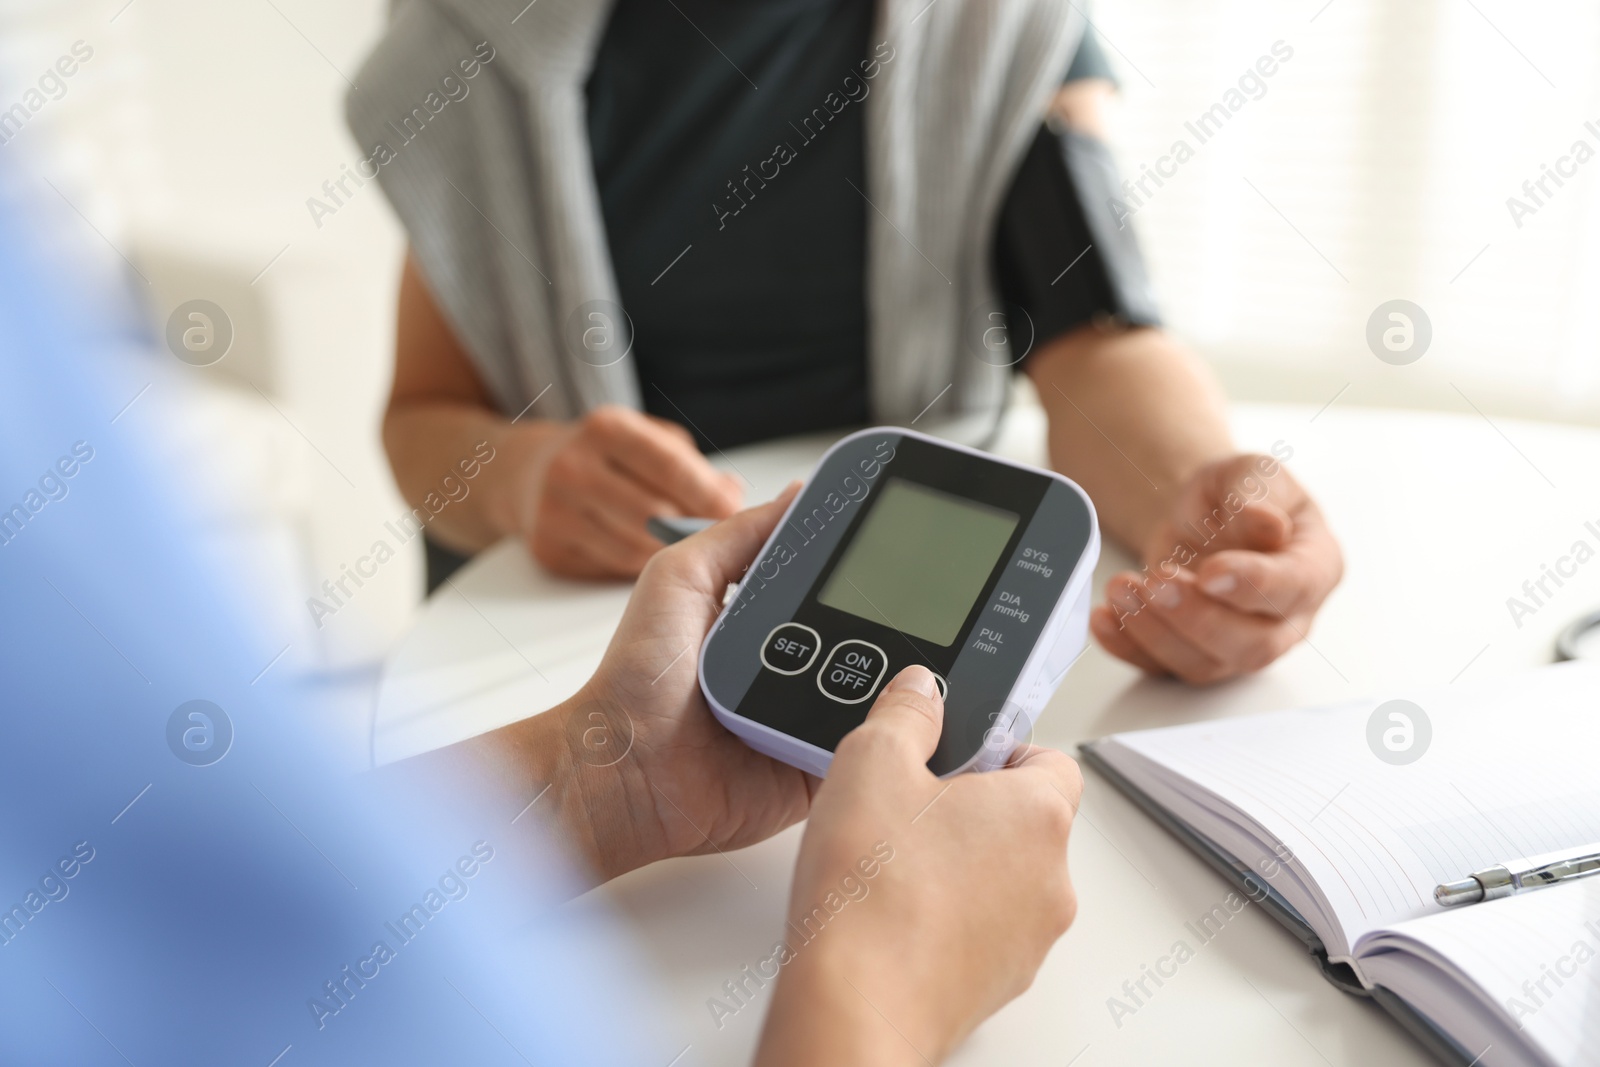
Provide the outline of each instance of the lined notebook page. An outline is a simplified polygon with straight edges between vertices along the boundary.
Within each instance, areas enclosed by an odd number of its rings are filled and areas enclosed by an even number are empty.
[[[1452,910],[1376,933],[1359,947],[1364,967],[1374,981],[1389,988],[1460,1036],[1472,1030],[1477,1043],[1469,1050],[1486,1067],[1518,1061],[1516,1037],[1533,1046],[1551,1064],[1600,1066],[1600,879],[1592,878],[1491,902]],[[1451,983],[1417,965],[1417,959],[1438,961],[1440,971],[1461,976]],[[1490,1012],[1499,1019],[1483,1019]]]
[[[1326,929],[1308,914],[1335,959],[1349,959],[1349,946],[1371,929],[1441,910],[1431,899],[1434,886],[1492,863],[1600,840],[1600,665],[1565,664],[1461,690],[1401,695],[1419,705],[1431,721],[1432,739],[1416,762],[1396,767],[1378,758],[1368,744],[1368,721],[1379,700],[1329,709],[1286,712],[1117,735],[1097,750],[1116,766],[1119,746],[1157,764],[1172,788],[1195,798],[1196,829],[1207,832],[1202,810],[1219,799],[1259,826],[1267,842],[1282,841],[1311,879],[1337,929]]]

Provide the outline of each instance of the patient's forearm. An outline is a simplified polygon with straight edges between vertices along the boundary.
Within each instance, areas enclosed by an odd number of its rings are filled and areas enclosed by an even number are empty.
[[[400,283],[394,383],[383,423],[383,442],[400,491],[409,504],[427,514],[431,537],[462,551],[474,551],[523,528],[534,454],[563,427],[558,422],[521,417],[514,422],[497,411],[471,360],[433,298],[414,258],[408,255]]]
[[[390,407],[383,424],[384,444],[400,491],[409,505],[430,515],[427,527],[434,539],[463,551],[475,551],[523,529],[527,518],[521,511],[532,505],[531,473],[536,452],[562,429],[562,424],[546,420],[513,423],[497,413],[471,403],[442,400],[418,401]]]
[[[1080,483],[1096,504],[1103,527],[1127,547],[1140,551],[1186,481],[1203,464],[1234,452],[1225,414],[1225,397],[1201,360],[1161,330],[1144,328],[1104,331],[1090,325],[1064,336],[1034,354],[1026,366],[1049,417],[1049,452],[1052,466]]]

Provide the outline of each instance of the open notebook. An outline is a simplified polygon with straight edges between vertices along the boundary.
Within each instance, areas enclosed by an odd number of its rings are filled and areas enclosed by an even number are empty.
[[[1368,724],[1379,701],[1208,722],[1115,735],[1082,748],[1088,761],[1282,920],[1317,956],[1329,978],[1351,992],[1372,996],[1444,1059],[1465,1065],[1600,1064],[1600,876],[1447,910],[1433,902],[1433,887],[1493,863],[1600,842],[1600,666],[1575,662],[1475,686],[1409,696],[1431,722],[1431,739],[1415,762],[1392,766],[1368,747]]]

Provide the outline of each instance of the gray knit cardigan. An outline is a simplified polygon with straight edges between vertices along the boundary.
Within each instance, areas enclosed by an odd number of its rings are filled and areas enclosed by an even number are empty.
[[[397,0],[389,28],[363,66],[346,101],[348,123],[362,152],[352,181],[378,180],[397,211],[433,293],[503,412],[569,418],[603,403],[641,404],[633,358],[593,359],[579,342],[592,308],[614,306],[618,298],[587,140],[584,86],[610,7],[601,0]],[[866,147],[868,348],[872,414],[877,421],[905,423],[937,399],[934,415],[966,415],[997,404],[1008,377],[965,335],[982,331],[995,298],[990,249],[1002,197],[1083,32],[1083,17],[1069,0],[877,0],[873,53],[886,57],[865,98]]]

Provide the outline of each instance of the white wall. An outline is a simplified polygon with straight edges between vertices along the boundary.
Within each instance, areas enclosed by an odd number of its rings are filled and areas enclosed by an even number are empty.
[[[384,535],[382,523],[403,513],[378,442],[377,417],[388,382],[401,237],[380,191],[369,185],[318,228],[305,202],[357,155],[342,126],[342,97],[384,20],[380,0],[328,5],[307,0],[105,0],[96,3],[14,2],[0,18],[0,107],[9,106],[78,40],[94,54],[4,147],[54,185],[78,213],[89,244],[104,241],[134,265],[128,274],[148,305],[152,331],[159,338],[168,313],[185,299],[208,298],[226,310],[238,334],[231,352],[214,367],[180,369],[200,390],[185,403],[181,432],[234,490],[223,521],[260,542],[260,556],[286,610],[270,623],[291,647],[286,664],[324,668],[371,664],[404,624],[420,595],[420,557],[414,543],[318,631],[303,601]]]
[[[1600,7],[1575,0],[1528,5],[1505,0],[1295,0],[1100,0],[1092,12],[1124,85],[1116,145],[1125,172],[1136,177],[1184,139],[1196,153],[1142,202],[1133,219],[1150,253],[1170,322],[1220,367],[1233,395],[1323,403],[1348,385],[1339,403],[1421,406],[1571,420],[1600,422],[1600,159],[1565,165],[1574,175],[1518,226],[1505,202],[1581,141],[1600,153]],[[1364,340],[1367,318],[1379,304],[1396,297],[1416,301],[1432,319],[1430,351],[1408,367],[1376,360]],[[1204,145],[1186,128],[1279,41],[1293,53]]]

